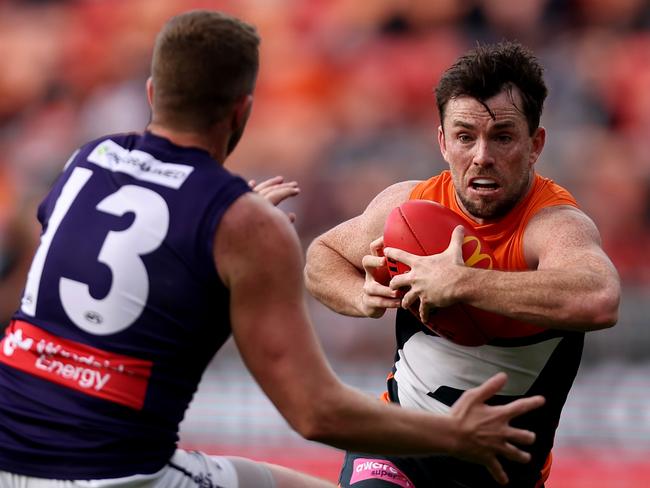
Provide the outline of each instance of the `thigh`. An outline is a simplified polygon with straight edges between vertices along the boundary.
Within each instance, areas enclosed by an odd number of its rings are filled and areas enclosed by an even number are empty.
[[[163,475],[151,488],[166,488],[172,486],[176,488],[202,488],[206,487],[237,488],[257,487],[262,488],[276,488],[270,469],[266,465],[242,457],[212,456],[196,451],[185,451],[179,449],[168,463]]]
[[[232,457],[208,456],[204,454],[178,450],[168,465],[173,466],[173,471],[168,469],[166,475],[154,488],[294,488],[335,488],[333,483],[281,466],[258,462],[242,457]]]
[[[361,453],[353,453],[347,452],[345,457],[339,479],[340,488],[392,488],[400,487],[405,488],[415,488],[413,473],[409,472],[409,463],[403,458],[398,458],[387,456],[370,455]]]

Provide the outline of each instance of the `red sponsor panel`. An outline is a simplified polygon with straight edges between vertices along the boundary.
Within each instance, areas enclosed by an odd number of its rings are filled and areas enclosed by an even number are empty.
[[[0,362],[27,373],[86,394],[124,405],[138,410],[142,409],[152,366],[152,362],[102,350],[80,343],[58,337],[26,322],[20,321],[12,321],[5,331],[5,336],[0,343]]]

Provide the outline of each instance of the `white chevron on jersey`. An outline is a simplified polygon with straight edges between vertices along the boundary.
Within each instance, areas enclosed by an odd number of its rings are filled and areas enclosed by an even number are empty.
[[[410,337],[399,352],[399,359],[395,364],[396,370],[394,377],[398,385],[399,402],[403,406],[414,407],[446,414],[450,408],[427,394],[443,386],[464,390],[477,386],[498,372],[503,371],[508,374],[508,382],[499,395],[514,396],[524,395],[534,383],[562,338],[555,337],[535,344],[515,347],[501,347],[486,345],[475,347],[462,346],[442,338],[419,332]]]

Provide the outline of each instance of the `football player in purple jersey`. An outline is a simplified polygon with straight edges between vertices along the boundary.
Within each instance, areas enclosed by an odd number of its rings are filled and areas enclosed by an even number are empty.
[[[238,19],[213,11],[191,11],[170,19],[157,38],[146,92],[152,108],[152,121],[142,134],[112,134],[87,143],[75,152],[37,211],[43,232],[28,275],[20,307],[0,340],[0,487],[250,487],[332,487],[331,483],[279,466],[233,457],[219,457],[177,449],[178,427],[209,361],[232,334],[247,368],[292,428],[305,438],[343,449],[376,453],[407,454],[443,453],[484,465],[498,482],[508,482],[499,459],[527,462],[530,454],[516,446],[534,443],[533,433],[508,425],[511,419],[543,405],[543,397],[530,398],[499,407],[484,403],[505,385],[505,374],[497,374],[478,387],[467,391],[446,416],[389,405],[341,383],[329,366],[308,317],[303,294],[303,252],[289,217],[272,205],[279,195],[232,174],[222,166],[242,135],[251,110],[258,65],[259,38],[254,28]],[[394,479],[394,485],[408,486],[408,480]],[[390,465],[376,467],[392,474]]]

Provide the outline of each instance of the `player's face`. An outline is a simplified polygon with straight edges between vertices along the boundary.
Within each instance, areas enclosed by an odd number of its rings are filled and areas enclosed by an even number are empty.
[[[466,212],[481,222],[501,217],[513,208],[520,199],[524,197],[532,181],[533,167],[544,145],[545,133],[544,128],[539,128],[530,137],[527,121],[523,113],[519,91],[514,87],[510,93],[506,89],[485,102],[493,114],[494,118],[478,100],[465,96],[450,100],[446,107],[443,125],[437,133],[442,153],[449,166],[459,202]]]

